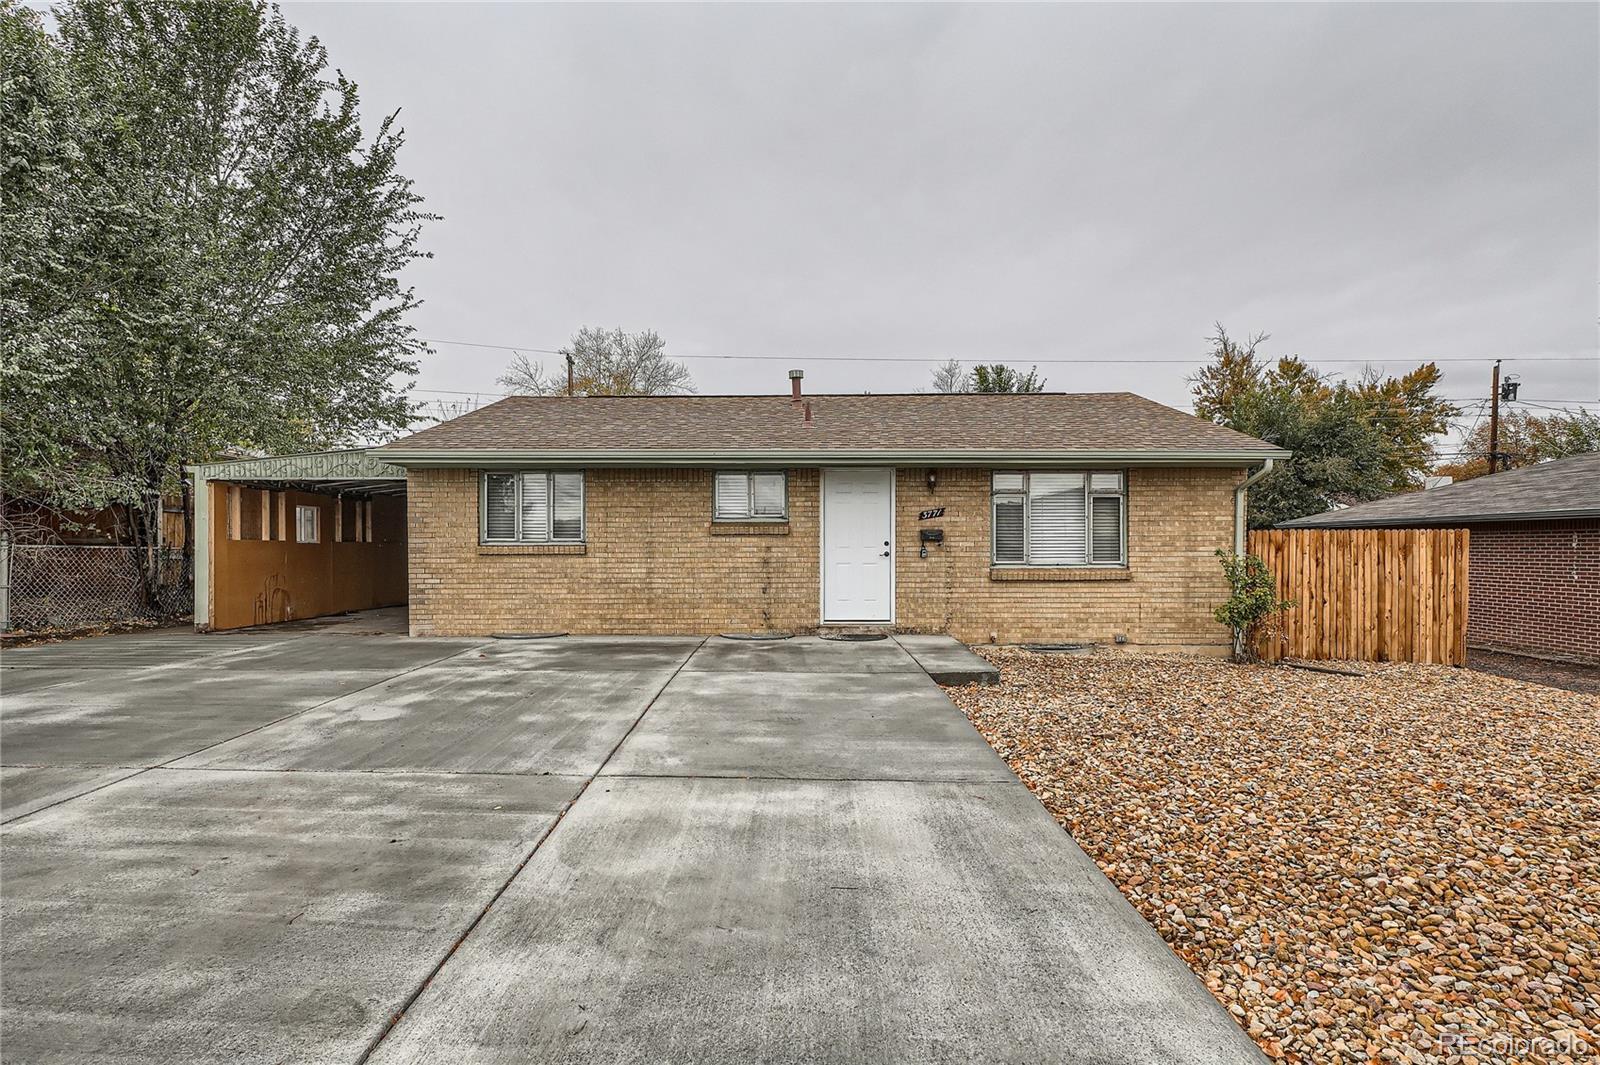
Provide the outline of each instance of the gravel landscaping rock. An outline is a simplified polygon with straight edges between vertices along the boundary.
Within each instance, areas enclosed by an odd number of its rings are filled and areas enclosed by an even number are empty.
[[[1600,1062],[1600,698],[1449,667],[1360,663],[1360,677],[1192,658],[1101,653],[1074,658],[1005,648],[982,651],[1002,669],[1000,686],[947,689],[989,742],[1270,1056],[1292,1062]]]

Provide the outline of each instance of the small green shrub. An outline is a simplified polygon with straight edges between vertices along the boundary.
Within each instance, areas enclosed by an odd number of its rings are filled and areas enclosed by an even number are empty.
[[[1239,556],[1218,548],[1217,554],[1231,589],[1230,597],[1213,611],[1215,620],[1232,631],[1234,661],[1244,662],[1256,660],[1255,647],[1258,638],[1275,615],[1295,605],[1293,600],[1280,600],[1277,594],[1275,577],[1259,556],[1248,554]]]

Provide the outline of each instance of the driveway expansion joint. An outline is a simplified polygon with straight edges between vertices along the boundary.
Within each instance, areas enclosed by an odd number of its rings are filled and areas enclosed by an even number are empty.
[[[621,737],[601,762],[579,785],[576,792],[561,808],[532,846],[417,987],[400,1005],[356,1060],[355,1065],[365,1065],[388,1036],[403,1020],[407,1012],[419,999],[493,907],[532,860],[534,856],[560,825],[655,704],[661,695],[705,643],[704,637],[677,665],[658,688]]]
[[[548,654],[486,661],[482,640],[332,640],[313,633],[254,648],[214,669],[137,671],[137,662],[185,654],[186,640],[146,645],[62,697],[18,698],[14,757],[40,767],[7,769],[8,795],[64,809],[7,829],[7,1049],[58,1048],[63,1017],[78,1047],[209,1065],[290,1057],[387,1065],[518,1060],[861,1062],[920,1056],[1186,1065],[1253,1060],[1250,1042],[1109,884],[899,642],[857,645],[798,640],[755,654],[733,654],[703,637],[575,639]],[[109,776],[126,785],[114,795],[72,805]],[[194,983],[213,974],[204,1011],[195,1013]],[[132,980],[147,992],[135,1003],[120,991]]]
[[[959,786],[1004,786],[1016,783],[1016,776],[1007,771],[1006,775],[959,777],[944,777],[789,775],[766,773],[734,773],[688,772],[682,773],[625,771],[604,774],[604,780],[698,780],[765,781],[826,784],[831,783],[856,783],[920,785],[933,784]]]

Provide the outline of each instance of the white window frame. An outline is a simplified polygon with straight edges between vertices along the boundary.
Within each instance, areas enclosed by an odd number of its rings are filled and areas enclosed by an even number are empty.
[[[488,546],[506,546],[548,544],[585,544],[587,531],[586,508],[587,476],[585,470],[555,469],[514,470],[488,470],[480,472],[479,495],[479,543]],[[489,477],[511,476],[516,489],[513,510],[515,531],[512,539],[491,539],[488,534],[488,489]],[[576,538],[559,538],[554,535],[555,513],[552,475],[559,473],[575,473],[579,475],[579,530]],[[541,535],[529,535],[523,527],[523,492],[529,475],[543,476],[547,497],[545,527]]]
[[[744,470],[722,469],[713,471],[711,486],[711,509],[713,522],[746,523],[762,522],[773,523],[785,523],[789,521],[787,469],[756,469]],[[724,476],[739,476],[744,478],[746,487],[746,505],[742,515],[726,515],[717,513],[717,479]],[[755,515],[755,476],[760,474],[777,475],[782,479],[782,512],[778,515]]]
[[[1044,469],[1036,470],[996,469],[991,471],[991,488],[989,510],[991,533],[991,565],[999,567],[1054,568],[1100,568],[1123,569],[1128,567],[1128,474],[1126,470],[1099,469],[1089,470]],[[1032,559],[1031,472],[1048,473],[1082,473],[1084,477],[1084,539],[1085,561],[1064,563],[1036,562]],[[1095,561],[1093,538],[1093,500],[1100,497],[1120,498],[1120,558],[1114,561]],[[997,557],[995,506],[1001,498],[1021,500],[1023,505],[1023,558],[1019,560],[1002,560]],[[1117,491],[1097,490],[1092,486],[1095,475],[1118,475],[1120,487]],[[1022,476],[1022,489],[995,489],[995,478],[1002,475]]]
[[[295,505],[295,515],[296,543],[321,543],[321,525],[320,521],[321,507],[314,505]],[[311,537],[305,537],[302,521],[309,513]]]

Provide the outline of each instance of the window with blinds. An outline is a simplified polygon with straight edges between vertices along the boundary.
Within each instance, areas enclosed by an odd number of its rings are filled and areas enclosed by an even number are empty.
[[[1126,565],[1125,506],[1125,475],[1119,471],[1036,471],[995,471],[992,476],[993,563],[1000,565],[1061,566]]]
[[[580,470],[524,471],[483,474],[480,495],[480,538],[482,543],[578,543],[584,540],[584,473]]]
[[[714,476],[713,501],[713,519],[719,521],[778,521],[787,519],[786,474],[782,471],[717,471]]]

